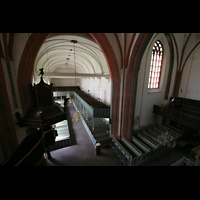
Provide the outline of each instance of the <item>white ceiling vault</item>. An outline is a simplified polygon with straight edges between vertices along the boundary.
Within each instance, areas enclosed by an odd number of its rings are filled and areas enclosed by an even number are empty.
[[[44,76],[48,76],[50,78],[74,78],[76,73],[76,77],[84,78],[89,77],[104,77],[109,78],[109,71],[107,63],[105,58],[100,48],[93,39],[88,33],[53,33],[43,44],[39,51],[35,62],[34,71],[36,76],[38,76],[40,67],[44,69]],[[78,42],[73,44],[72,40],[76,40]]]

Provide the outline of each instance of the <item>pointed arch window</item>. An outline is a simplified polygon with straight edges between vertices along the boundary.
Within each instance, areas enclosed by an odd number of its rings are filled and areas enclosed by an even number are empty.
[[[149,76],[148,89],[155,89],[159,88],[160,83],[160,79],[162,67],[163,53],[163,46],[162,44],[158,39],[154,44],[151,57],[150,69]]]

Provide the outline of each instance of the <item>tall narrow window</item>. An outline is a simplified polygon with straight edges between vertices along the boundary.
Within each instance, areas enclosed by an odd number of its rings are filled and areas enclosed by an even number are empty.
[[[163,47],[160,41],[158,39],[154,44],[151,57],[151,61],[150,68],[149,77],[148,88],[150,89],[154,89],[159,88],[160,80],[161,71],[162,67],[163,51]]]

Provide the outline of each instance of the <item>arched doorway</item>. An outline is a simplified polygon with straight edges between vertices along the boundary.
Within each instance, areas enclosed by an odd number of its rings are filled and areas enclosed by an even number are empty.
[[[31,105],[31,101],[29,96],[30,88],[27,86],[32,83],[33,74],[34,70],[34,66],[35,60],[40,49],[45,40],[52,34],[50,33],[32,33],[29,38],[24,49],[19,65],[18,74],[18,86],[21,103],[22,108],[24,115],[26,111]],[[106,59],[108,66],[110,74],[111,80],[111,116],[110,116],[112,124],[111,129],[111,134],[117,135],[118,131],[119,106],[119,102],[120,86],[120,77],[118,65],[114,52],[105,34],[103,33],[90,33],[91,37],[94,39],[101,49]]]

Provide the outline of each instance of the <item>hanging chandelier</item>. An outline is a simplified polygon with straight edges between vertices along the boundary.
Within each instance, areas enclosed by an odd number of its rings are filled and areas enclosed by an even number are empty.
[[[157,138],[160,144],[161,144],[168,147],[173,148],[176,146],[176,143],[173,138],[169,133],[168,130],[167,131],[162,133],[163,134],[157,137]]]
[[[75,74],[75,87],[76,85],[76,53],[75,44],[78,43],[78,41],[76,40],[71,40],[71,44],[72,42],[74,45],[74,60]],[[78,111],[74,113],[72,121],[75,122],[79,121],[81,118],[79,112]]]
[[[71,40],[71,44],[72,42],[74,45],[74,60],[75,74],[75,87],[76,85],[76,59],[75,48],[75,44],[78,43],[78,41],[76,40]]]
[[[81,119],[80,115],[78,111],[76,111],[73,116],[73,117],[72,121],[75,122],[79,121]]]

